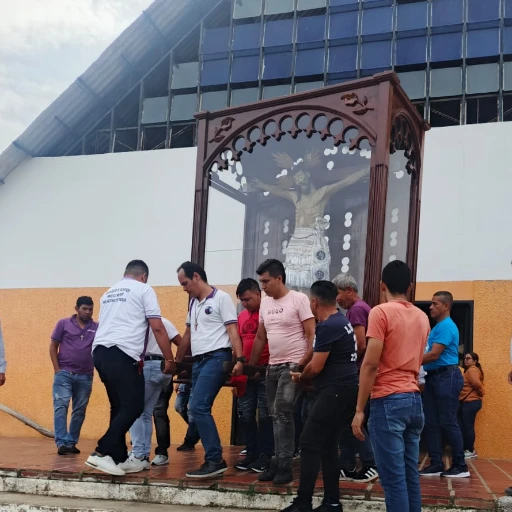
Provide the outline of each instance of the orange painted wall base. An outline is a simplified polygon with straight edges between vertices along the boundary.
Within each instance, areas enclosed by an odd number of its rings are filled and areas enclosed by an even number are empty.
[[[57,320],[73,313],[73,306],[78,295],[90,295],[97,305],[104,289],[92,288],[88,289],[40,289],[0,290],[0,313],[5,337],[8,365],[6,385],[0,389],[0,402],[14,409],[46,427],[53,428],[52,390],[53,372],[48,353],[50,335]],[[512,333],[512,281],[480,281],[466,282],[417,283],[416,300],[430,300],[434,292],[443,289],[451,291],[456,300],[474,300],[474,351],[479,354],[485,372],[486,392],[483,408],[477,419],[477,450],[482,457],[499,458],[512,458],[512,432],[508,427],[512,422],[512,388],[506,380],[511,366],[509,352]],[[92,395],[82,433],[83,438],[97,439],[104,433],[108,420],[108,403],[103,385],[96,376]],[[187,297],[180,287],[156,287],[163,313],[180,331],[184,330],[187,305]],[[214,414],[222,443],[230,444],[232,397],[230,389],[223,389],[214,404]],[[33,437],[39,434],[3,413],[0,423],[0,435],[12,437],[27,436]],[[174,396],[170,408],[171,426],[173,442],[182,442],[187,426],[173,410]],[[232,294],[234,287],[221,287]]]

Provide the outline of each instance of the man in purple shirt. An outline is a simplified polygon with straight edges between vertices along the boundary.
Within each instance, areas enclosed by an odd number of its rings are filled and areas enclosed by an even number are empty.
[[[75,309],[76,313],[69,318],[59,320],[51,336],[50,351],[50,357],[55,371],[53,387],[54,421],[55,439],[59,455],[80,454],[77,445],[92,388],[94,368],[92,354],[92,347],[98,324],[92,320],[93,310],[93,300],[89,297],[78,297]],[[67,419],[70,400],[72,400],[72,410],[71,419],[68,430]]]
[[[362,482],[368,482],[378,478],[378,474],[368,433],[365,428],[365,441],[359,441],[352,435],[343,435],[340,439],[340,480]],[[337,302],[339,306],[346,311],[345,315],[353,328],[357,344],[358,366],[361,366],[366,348],[366,333],[369,313],[372,308],[358,296],[358,288],[356,280],[350,274],[341,274],[332,279],[338,290]],[[356,452],[360,456],[362,467],[358,472],[356,468]]]

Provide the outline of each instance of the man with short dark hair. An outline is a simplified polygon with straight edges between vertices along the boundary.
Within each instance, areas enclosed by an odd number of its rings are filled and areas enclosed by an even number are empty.
[[[109,474],[122,476],[126,473],[119,465],[127,460],[126,433],[144,410],[144,395],[145,387],[143,371],[144,359],[149,339],[149,329],[153,331],[156,341],[164,357],[163,372],[171,375],[175,370],[174,360],[167,332],[161,318],[161,311],[155,291],[147,284],[149,273],[148,265],[141,260],[133,260],[127,266],[123,278],[105,293],[101,299],[99,325],[93,345],[93,358],[95,367],[106,389],[110,404],[110,420],[108,430],[98,442],[97,448],[86,461],[86,465]]]
[[[54,371],[53,395],[55,440],[59,455],[79,454],[78,443],[92,389],[94,366],[91,350],[98,325],[92,318],[94,305],[91,297],[83,296],[77,299],[75,309],[76,313],[69,318],[59,320],[52,333],[49,352]],[[67,420],[70,401],[72,402],[72,412],[68,431]]]
[[[339,465],[337,447],[340,435],[350,435],[350,426],[355,411],[358,389],[357,346],[352,327],[346,317],[337,310],[336,303],[337,290],[335,285],[328,281],[317,281],[311,286],[310,293],[311,309],[317,321],[313,356],[302,372],[292,372],[291,376],[296,384],[305,381],[311,381],[317,394],[305,424],[300,440],[300,456],[301,460],[300,479],[297,496],[289,507],[285,508],[285,512],[310,512],[312,508],[312,499],[321,465],[324,485],[324,498],[320,510],[333,511],[341,511],[339,484]]]
[[[354,436],[363,441],[364,409],[371,392],[369,428],[374,454],[379,472],[380,482],[384,489],[387,511],[421,512],[421,495],[418,470],[419,444],[424,422],[421,397],[418,386],[418,375],[430,328],[428,318],[422,311],[407,300],[411,285],[411,272],[406,263],[396,260],[384,266],[381,282],[381,304],[373,308],[369,316],[367,333],[368,341],[366,353],[360,371],[359,390],[355,416],[352,424]]]
[[[245,435],[247,455],[235,465],[238,470],[251,470],[260,474],[267,469],[273,452],[273,435],[272,420],[268,413],[268,406],[266,390],[266,382],[264,376],[248,380],[245,376],[233,377],[242,380],[246,391],[238,397],[237,410],[239,419]],[[244,308],[238,317],[238,331],[242,341],[244,358],[250,359],[259,323],[261,293],[259,285],[254,279],[246,278],[239,283],[236,293]],[[257,364],[261,367],[267,367],[269,359],[268,347],[265,347]],[[235,394],[238,387],[233,388]]]
[[[184,262],[178,269],[178,279],[184,291],[189,294],[190,300],[185,333],[177,353],[177,361],[181,361],[190,349],[194,360],[192,375],[192,388],[189,406],[190,413],[196,424],[205,452],[205,461],[199,469],[187,472],[188,478],[205,478],[221,474],[227,470],[227,465],[222,456],[222,449],[216,425],[211,413],[214,401],[227,377],[223,366],[225,362],[231,362],[234,353],[236,363],[232,371],[234,375],[241,375],[244,361],[242,345],[237,328],[237,317],[234,303],[228,294],[209,285],[205,271],[200,265],[190,262]]]
[[[295,404],[301,391],[299,387],[293,383],[290,372],[299,372],[310,361],[313,353],[313,341],[315,333],[315,322],[308,298],[304,293],[290,290],[286,287],[286,276],[283,263],[275,259],[268,259],[261,264],[257,270],[263,290],[267,296],[261,300],[259,326],[254,343],[251,359],[251,364],[257,363],[268,341],[269,357],[269,365],[267,369],[266,382],[269,411],[273,421],[275,456],[267,470],[259,475],[259,481],[272,481],[276,485],[289,483],[293,478],[291,463],[294,452],[294,437],[295,433],[294,414]]]
[[[423,358],[424,369],[427,373],[425,380],[424,400],[425,416],[425,431],[428,451],[430,458],[430,465],[421,471],[422,476],[440,476],[450,478],[463,478],[471,476],[465,461],[462,436],[457,418],[460,393],[464,385],[464,381],[458,365],[459,361],[459,332],[457,327],[450,316],[453,303],[453,297],[451,293],[446,291],[441,291],[434,294],[430,308],[430,316],[436,323],[429,336],[427,351]],[[443,453],[442,436],[443,434],[451,446],[452,456],[452,466],[446,471],[442,459]]]

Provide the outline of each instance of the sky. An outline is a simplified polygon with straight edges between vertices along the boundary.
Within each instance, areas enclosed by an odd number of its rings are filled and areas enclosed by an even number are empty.
[[[25,130],[32,121],[101,55],[104,49],[151,4],[151,0],[0,0],[0,153]]]

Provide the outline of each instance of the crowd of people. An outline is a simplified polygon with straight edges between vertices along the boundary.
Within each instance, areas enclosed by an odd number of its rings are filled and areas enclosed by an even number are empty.
[[[237,412],[246,443],[243,458],[234,465],[237,470],[257,472],[259,480],[285,485],[293,480],[292,460],[296,451],[296,408],[300,400],[302,427],[299,440],[300,478],[298,493],[286,512],[309,512],[320,467],[325,486],[322,510],[341,510],[339,480],[366,482],[379,478],[384,489],[387,510],[421,511],[420,477],[465,478],[471,476],[465,459],[476,457],[474,424],[484,396],[483,371],[476,353],[465,354],[463,375],[459,367],[459,332],[450,315],[454,297],[446,290],[434,294],[429,313],[436,326],[431,329],[427,315],[407,300],[411,285],[411,271],[405,263],[393,260],[382,271],[380,304],[372,309],[360,298],[356,280],[345,273],[331,281],[316,281],[307,294],[287,288],[285,268],[280,260],[268,259],[255,270],[260,282],[248,277],[240,282],[235,292],[244,310],[238,315],[230,295],[210,285],[203,267],[187,261],[177,269],[178,280],[190,299],[184,336],[162,315],[155,291],[148,284],[149,268],[141,259],[129,262],[122,279],[101,297],[98,323],[93,320],[94,303],[90,297],[78,297],[74,315],[58,322],[51,336],[50,355],[55,374],[53,386],[55,440],[59,456],[81,453],[77,447],[93,383],[94,367],[104,385],[110,405],[110,416],[108,428],[85,464],[113,476],[133,473],[169,463],[170,431],[168,408],[173,389],[172,376],[178,374],[176,363],[192,356],[192,382],[176,384],[176,409],[188,425],[186,437],[177,450],[190,452],[201,439],[205,454],[203,465],[187,473],[188,478],[209,478],[228,470],[211,410],[218,392],[228,382],[237,398]],[[420,435],[424,429],[431,464],[418,472]],[[444,439],[451,446],[452,464],[447,469],[443,461]],[[5,380],[5,357],[0,343],[0,386]],[[151,460],[153,422],[156,428],[157,447]],[[131,444],[128,450],[125,435],[129,433]],[[70,424],[67,408],[72,405]],[[172,343],[178,348],[173,356]]]

